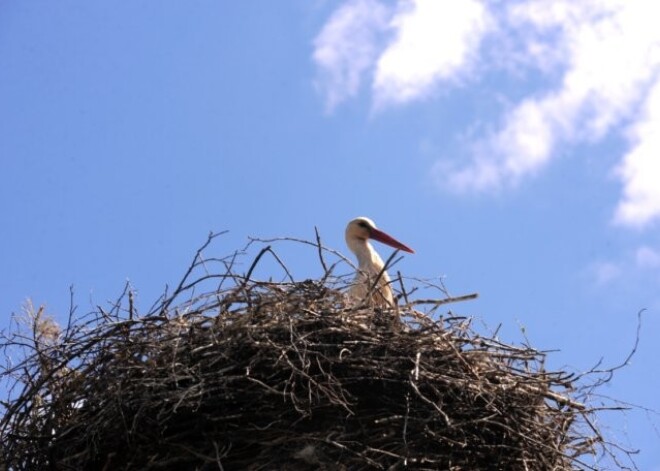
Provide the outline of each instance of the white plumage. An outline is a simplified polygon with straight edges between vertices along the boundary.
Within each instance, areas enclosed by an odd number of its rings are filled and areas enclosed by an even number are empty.
[[[414,254],[413,250],[377,228],[375,224],[371,219],[364,217],[358,217],[348,223],[345,234],[346,242],[350,250],[356,255],[358,262],[358,270],[354,284],[349,292],[350,299],[356,303],[364,302],[372,287],[378,281],[371,294],[371,299],[366,301],[373,306],[395,308],[395,303],[390,284],[390,278],[387,272],[383,270],[385,263],[370,243],[369,239],[376,240],[400,250]]]

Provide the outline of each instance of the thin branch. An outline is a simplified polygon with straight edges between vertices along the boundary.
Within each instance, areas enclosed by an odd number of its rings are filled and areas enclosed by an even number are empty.
[[[452,297],[442,299],[421,299],[412,301],[406,303],[407,306],[424,305],[431,305],[438,306],[450,303],[460,302],[464,301],[471,300],[478,298],[478,293],[473,293],[465,295]]]
[[[319,260],[323,269],[324,274],[324,278],[328,278],[327,277],[329,273],[328,270],[323,254],[323,247],[318,229],[315,225],[314,230],[315,228],[315,234],[318,251]]]

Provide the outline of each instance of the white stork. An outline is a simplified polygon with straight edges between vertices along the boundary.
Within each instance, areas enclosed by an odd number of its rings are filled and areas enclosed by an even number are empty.
[[[345,235],[346,242],[349,248],[356,256],[358,260],[358,271],[356,275],[355,282],[349,292],[350,299],[357,303],[363,302],[379,275],[378,284],[373,290],[370,304],[379,307],[396,307],[390,284],[390,278],[387,272],[383,270],[385,263],[369,242],[369,238],[378,241],[405,252],[414,253],[412,249],[377,228],[373,221],[365,217],[359,217],[349,222],[346,228]]]

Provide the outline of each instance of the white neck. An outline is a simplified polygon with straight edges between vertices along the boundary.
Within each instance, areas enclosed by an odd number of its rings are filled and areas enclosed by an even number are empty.
[[[382,259],[367,240],[358,238],[351,238],[346,241],[349,248],[356,256],[358,261],[359,269],[369,273],[376,274],[380,272],[384,265]]]

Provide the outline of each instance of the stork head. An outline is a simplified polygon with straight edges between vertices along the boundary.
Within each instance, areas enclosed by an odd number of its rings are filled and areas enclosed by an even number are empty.
[[[347,244],[352,250],[356,243],[365,243],[369,238],[406,252],[413,253],[415,251],[384,232],[378,229],[373,221],[366,217],[358,217],[349,222],[346,229],[345,236]]]

